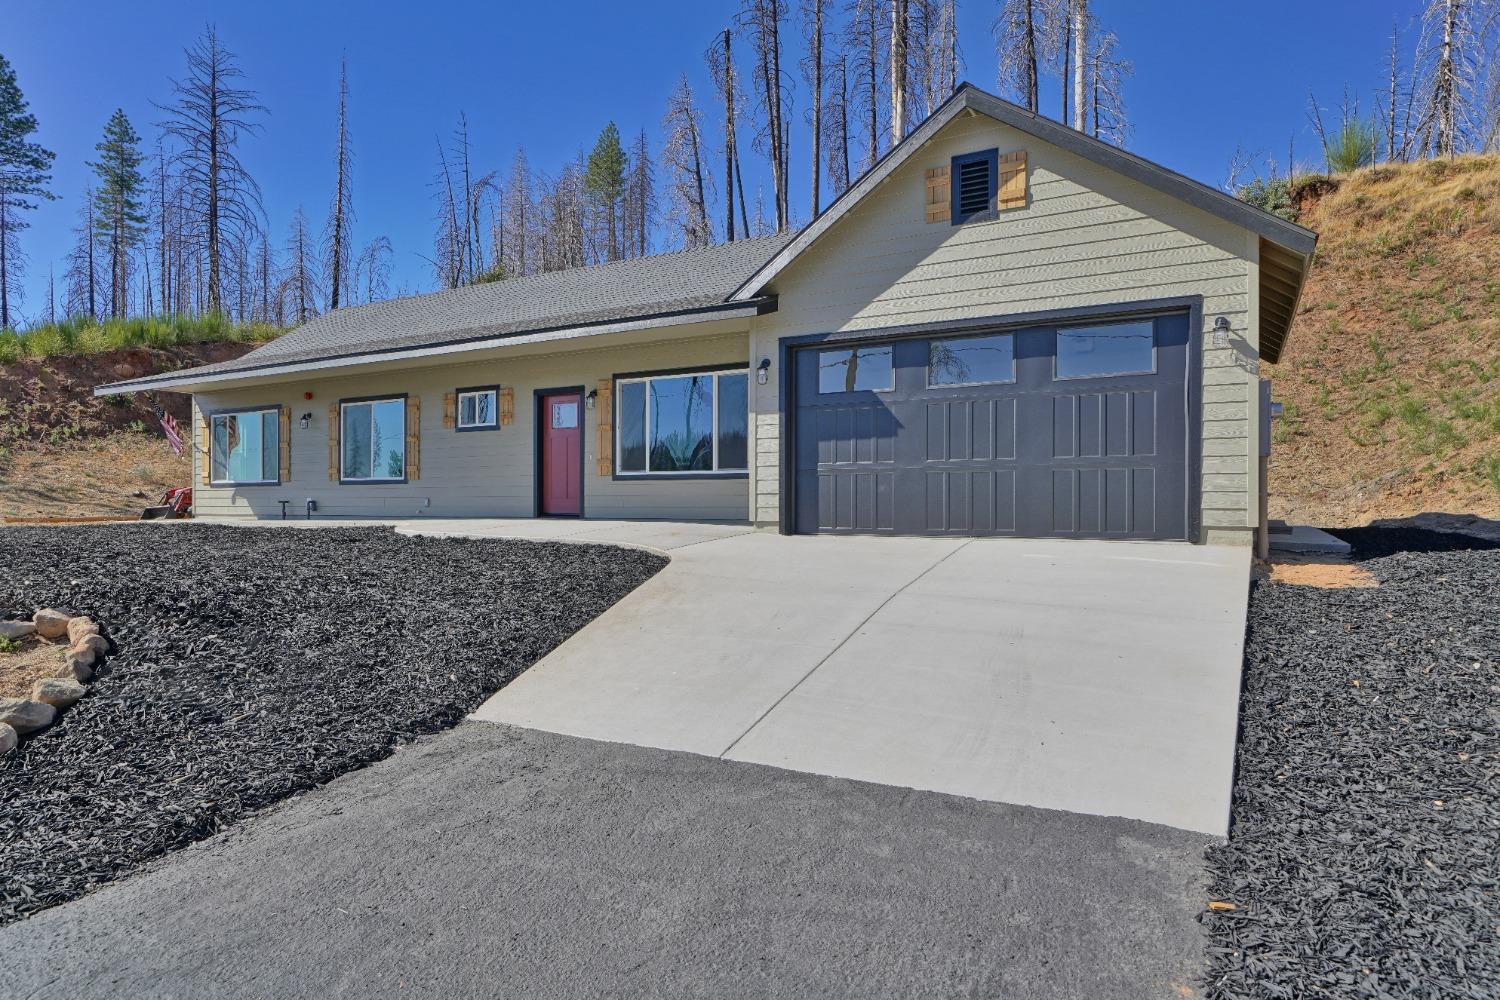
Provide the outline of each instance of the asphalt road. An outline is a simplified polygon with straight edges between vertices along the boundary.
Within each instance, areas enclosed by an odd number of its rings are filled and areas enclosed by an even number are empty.
[[[269,811],[219,837],[177,853],[133,877],[0,931],[6,989],[10,996],[86,998],[330,997],[677,998],[1178,998],[1191,996],[1203,963],[1203,836],[1148,824],[992,803],[471,721]]]

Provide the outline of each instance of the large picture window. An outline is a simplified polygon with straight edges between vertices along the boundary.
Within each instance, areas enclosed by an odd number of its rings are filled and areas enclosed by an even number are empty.
[[[748,467],[748,374],[744,369],[619,379],[617,389],[617,473],[623,475],[663,475],[745,473]]]
[[[211,483],[229,485],[275,484],[279,482],[280,430],[280,409],[275,407],[211,415]]]
[[[403,481],[406,473],[405,432],[406,400],[402,397],[383,399],[349,401],[341,404],[341,479],[348,481]]]

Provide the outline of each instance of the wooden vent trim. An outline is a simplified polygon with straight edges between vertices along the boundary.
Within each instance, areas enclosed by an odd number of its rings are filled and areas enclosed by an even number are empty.
[[[599,476],[608,477],[613,475],[613,418],[612,395],[613,383],[611,379],[600,379],[596,387],[597,393],[595,404],[596,424],[596,468]]]
[[[457,411],[457,392],[445,392],[443,399],[443,416],[442,425],[444,429],[456,429]]]
[[[926,223],[949,222],[951,217],[950,194],[950,168],[946,166],[925,170],[925,219]]]
[[[514,388],[507,386],[502,386],[498,392],[499,423],[503,426],[508,426],[514,423],[515,408],[514,403]]]

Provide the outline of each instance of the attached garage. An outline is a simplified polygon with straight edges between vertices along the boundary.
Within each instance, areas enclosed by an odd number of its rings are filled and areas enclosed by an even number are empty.
[[[791,528],[797,532],[1188,540],[1196,536],[1198,515],[1196,483],[1198,357],[1190,335],[1197,310],[1185,305],[1165,311],[1107,310],[1075,320],[968,327],[960,331],[863,339],[826,338],[790,346],[793,367]]]

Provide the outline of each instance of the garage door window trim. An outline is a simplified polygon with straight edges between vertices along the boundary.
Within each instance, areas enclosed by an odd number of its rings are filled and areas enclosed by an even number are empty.
[[[1054,332],[1053,373],[1054,381],[1068,381],[1155,375],[1158,371],[1155,317],[1137,317],[1104,323],[1060,327]],[[1064,352],[1062,348],[1065,337],[1082,333],[1102,332],[1114,328],[1146,326],[1150,331],[1151,342],[1149,367],[1141,368],[1104,369],[1067,374],[1062,374]]]
[[[1016,376],[1013,333],[991,333],[948,338],[933,338],[929,344],[927,375],[927,388],[934,390],[957,389],[992,385],[1015,384]],[[1008,351],[1006,361],[1009,371],[1008,378],[975,378],[951,381],[939,381],[935,377],[942,367],[954,368],[967,362],[957,356],[958,349],[949,345],[976,344],[983,341],[1003,341]],[[939,353],[946,350],[950,353],[948,358],[940,360]]]
[[[623,374],[614,376],[614,479],[638,481],[748,478],[749,441],[749,366],[739,365]],[[708,422],[699,446],[685,440],[685,434],[694,434],[691,417],[695,411]],[[684,409],[682,428],[670,426],[679,401]],[[661,468],[662,463],[690,465],[686,468]]]
[[[215,410],[210,415],[210,486],[235,487],[280,485],[280,407],[275,405],[258,405],[249,407]],[[245,469],[254,468],[259,469],[259,476],[241,478],[233,474],[236,464]]]
[[[895,388],[894,348],[892,344],[879,342],[823,350],[818,352],[819,395],[832,395],[893,392]],[[875,380],[884,375],[883,385],[859,384],[867,375]]]

